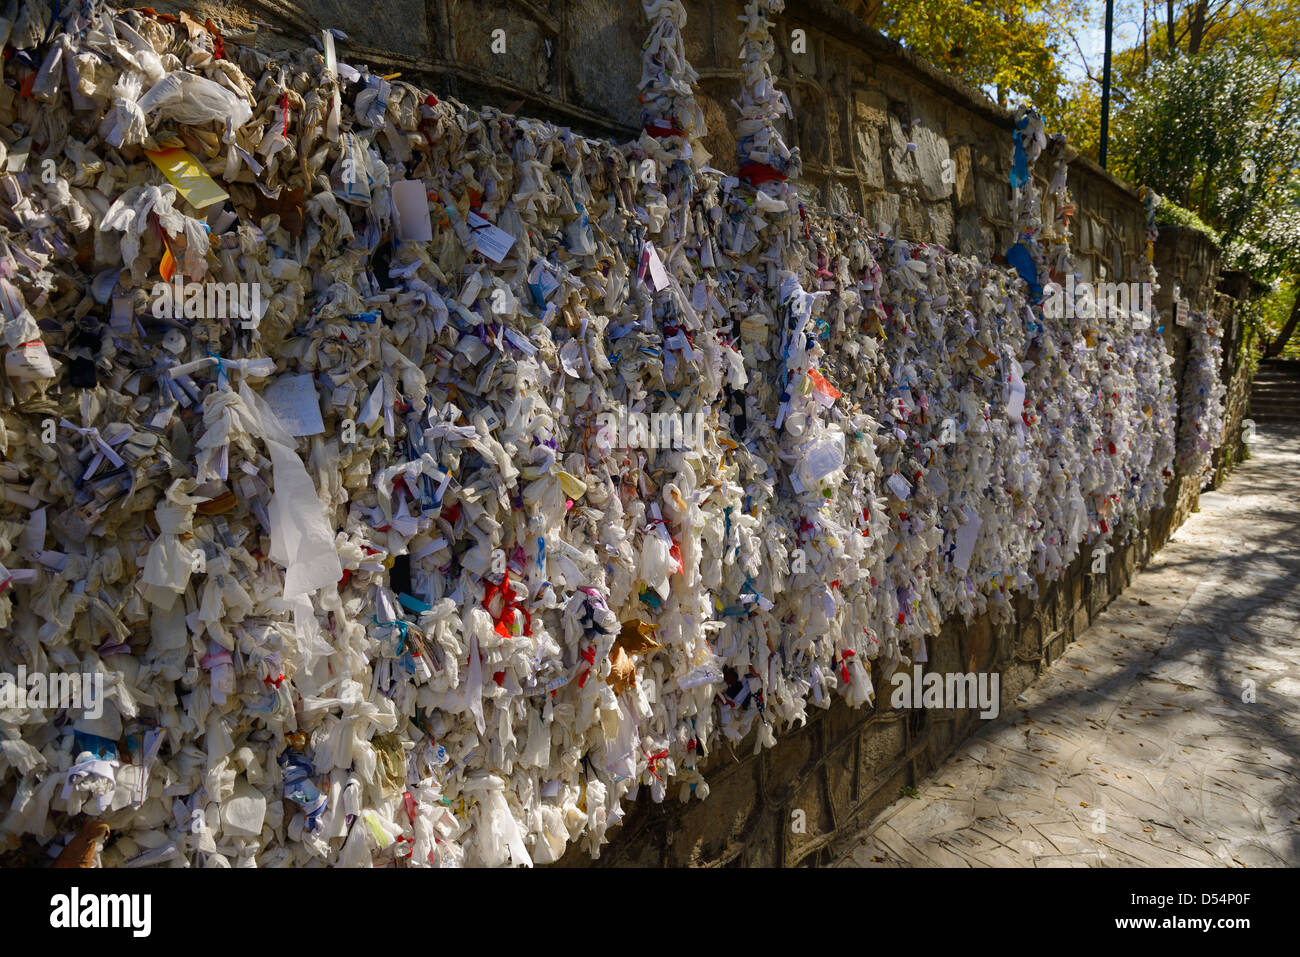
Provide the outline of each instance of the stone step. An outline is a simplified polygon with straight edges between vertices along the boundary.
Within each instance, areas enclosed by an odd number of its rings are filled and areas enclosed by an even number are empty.
[[[1300,391],[1285,389],[1262,389],[1260,390],[1252,390],[1251,394],[1252,398],[1261,398],[1270,400],[1283,401],[1293,400],[1300,396]]]
[[[1300,362],[1289,362],[1284,364],[1268,365],[1261,363],[1256,372],[1257,377],[1272,377],[1295,378],[1300,377]]]
[[[1281,401],[1293,401],[1300,398],[1300,389],[1291,390],[1275,389],[1265,389],[1261,390],[1252,390],[1251,398]]]

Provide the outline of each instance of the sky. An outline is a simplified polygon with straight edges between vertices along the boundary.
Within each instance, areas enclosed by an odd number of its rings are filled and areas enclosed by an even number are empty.
[[[1075,34],[1081,50],[1094,76],[1100,78],[1104,57],[1104,26],[1105,4],[1102,0],[1089,5],[1088,23]],[[1064,66],[1067,77],[1072,80],[1083,80],[1087,76],[1078,50],[1071,45],[1067,48]],[[1116,49],[1129,43],[1122,38],[1127,34],[1130,40],[1140,33],[1140,9],[1138,9],[1139,24],[1137,28],[1116,24],[1114,45]],[[1125,19],[1117,8],[1116,21]]]
[[[1088,4],[1087,23],[1075,32],[1081,49],[1094,76],[1100,80],[1104,59],[1104,36],[1105,0],[1095,0]],[[1115,6],[1113,50],[1118,50],[1130,47],[1140,42],[1142,31],[1142,3],[1131,0],[1116,0]],[[1072,44],[1068,44],[1063,65],[1068,79],[1081,81],[1086,75],[1079,53]],[[1148,32],[1153,31],[1155,22],[1148,22]],[[1152,9],[1149,15],[1154,16],[1156,10]],[[1159,12],[1163,18],[1163,6]]]

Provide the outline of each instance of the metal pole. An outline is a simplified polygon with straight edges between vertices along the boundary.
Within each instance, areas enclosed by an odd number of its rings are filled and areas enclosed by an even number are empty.
[[[1109,126],[1113,14],[1113,0],[1107,0],[1105,20],[1105,41],[1102,86],[1101,116],[1100,123],[1099,164],[1105,169],[1107,161]]]

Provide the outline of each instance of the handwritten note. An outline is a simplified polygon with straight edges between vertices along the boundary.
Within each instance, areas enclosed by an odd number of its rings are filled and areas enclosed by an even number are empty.
[[[507,232],[497,227],[476,213],[470,212],[467,218],[468,224],[472,232],[475,251],[498,263],[502,261],[509,252],[514,242],[514,237]]]
[[[291,436],[299,436],[322,434],[325,430],[312,374],[292,376],[288,375],[280,376],[265,389],[262,396]]]

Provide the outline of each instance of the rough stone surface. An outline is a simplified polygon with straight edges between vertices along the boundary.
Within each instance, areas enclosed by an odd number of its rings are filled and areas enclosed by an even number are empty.
[[[1151,564],[1014,706],[971,738],[921,783],[918,798],[901,798],[872,822],[837,863],[841,866],[1293,866],[1300,864],[1300,717],[1294,706],[1300,687],[1300,515],[1294,508],[1294,477],[1300,469],[1300,429],[1264,428],[1250,458],[1219,491],[1209,493]]]

